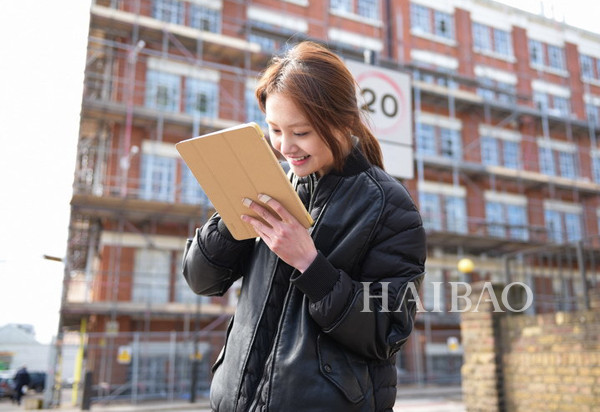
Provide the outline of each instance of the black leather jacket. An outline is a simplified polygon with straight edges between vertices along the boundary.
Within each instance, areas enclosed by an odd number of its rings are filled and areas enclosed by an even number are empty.
[[[236,279],[243,277],[237,310],[227,330],[226,344],[213,368],[214,374],[211,389],[211,404],[214,411],[267,411],[282,412],[305,411],[391,411],[395,401],[396,387],[395,355],[412,331],[416,308],[409,281],[418,289],[423,275],[426,252],[425,235],[420,216],[406,189],[396,180],[378,168],[371,166],[356,147],[348,158],[341,173],[331,172],[316,182],[313,177],[298,179],[297,190],[315,221],[311,233],[319,253],[316,261],[302,274],[282,261],[260,240],[237,241],[232,238],[218,215],[214,215],[188,242],[183,264],[183,274],[196,294],[223,295]],[[387,290],[387,306],[381,296]]]

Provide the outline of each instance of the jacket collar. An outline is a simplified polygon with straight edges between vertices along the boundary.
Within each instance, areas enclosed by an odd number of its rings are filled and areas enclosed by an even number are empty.
[[[345,160],[344,165],[341,171],[332,170],[329,174],[343,177],[356,175],[369,169],[371,165],[366,158],[362,152],[360,148],[360,144],[355,144],[352,149],[352,150]]]

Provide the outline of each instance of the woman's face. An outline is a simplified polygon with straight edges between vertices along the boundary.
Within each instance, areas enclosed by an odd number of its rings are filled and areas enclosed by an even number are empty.
[[[269,94],[265,102],[266,121],[269,127],[270,140],[274,148],[284,156],[294,173],[299,177],[303,177],[315,172],[320,176],[326,174],[334,166],[334,159],[331,151],[292,100],[282,93]]]

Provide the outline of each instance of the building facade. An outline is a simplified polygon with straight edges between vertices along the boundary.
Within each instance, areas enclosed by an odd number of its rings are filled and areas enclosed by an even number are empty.
[[[425,311],[418,316],[415,333],[398,358],[400,383],[446,383],[460,380],[461,346],[447,344],[460,337],[458,313],[452,313],[453,297],[447,282],[506,281],[506,256],[521,250],[582,241],[597,249],[600,223],[600,149],[597,143],[600,121],[600,36],[488,0],[252,0],[93,0],[92,5],[71,218],[61,322],[64,332],[81,330],[87,334],[85,363],[107,395],[183,396],[196,386],[187,377],[208,380],[210,364],[219,351],[227,321],[235,307],[235,289],[220,299],[193,296],[179,271],[185,242],[213,211],[210,203],[173,147],[177,141],[248,121],[265,124],[252,94],[256,78],[272,56],[304,38],[324,43],[347,60],[411,74],[414,177],[403,181],[420,207],[428,235],[427,275],[421,296]],[[545,271],[526,273],[527,282],[539,292],[570,299],[588,286],[571,266],[559,283]],[[472,273],[460,273],[456,263],[465,256],[475,262]],[[166,376],[160,384],[147,378],[141,390],[142,376]],[[531,311],[545,311],[535,304]],[[195,369],[187,370],[190,359]]]

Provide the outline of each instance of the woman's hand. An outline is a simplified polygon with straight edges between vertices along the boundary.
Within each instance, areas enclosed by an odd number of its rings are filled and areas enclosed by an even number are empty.
[[[317,256],[317,251],[313,241],[306,228],[301,225],[296,218],[289,213],[280,203],[267,195],[261,194],[258,197],[261,202],[268,205],[277,215],[272,214],[269,210],[258,203],[246,198],[242,200],[244,205],[258,214],[268,225],[257,219],[247,215],[242,215],[242,220],[252,225],[256,232],[272,251],[288,264],[302,272],[304,272]]]

